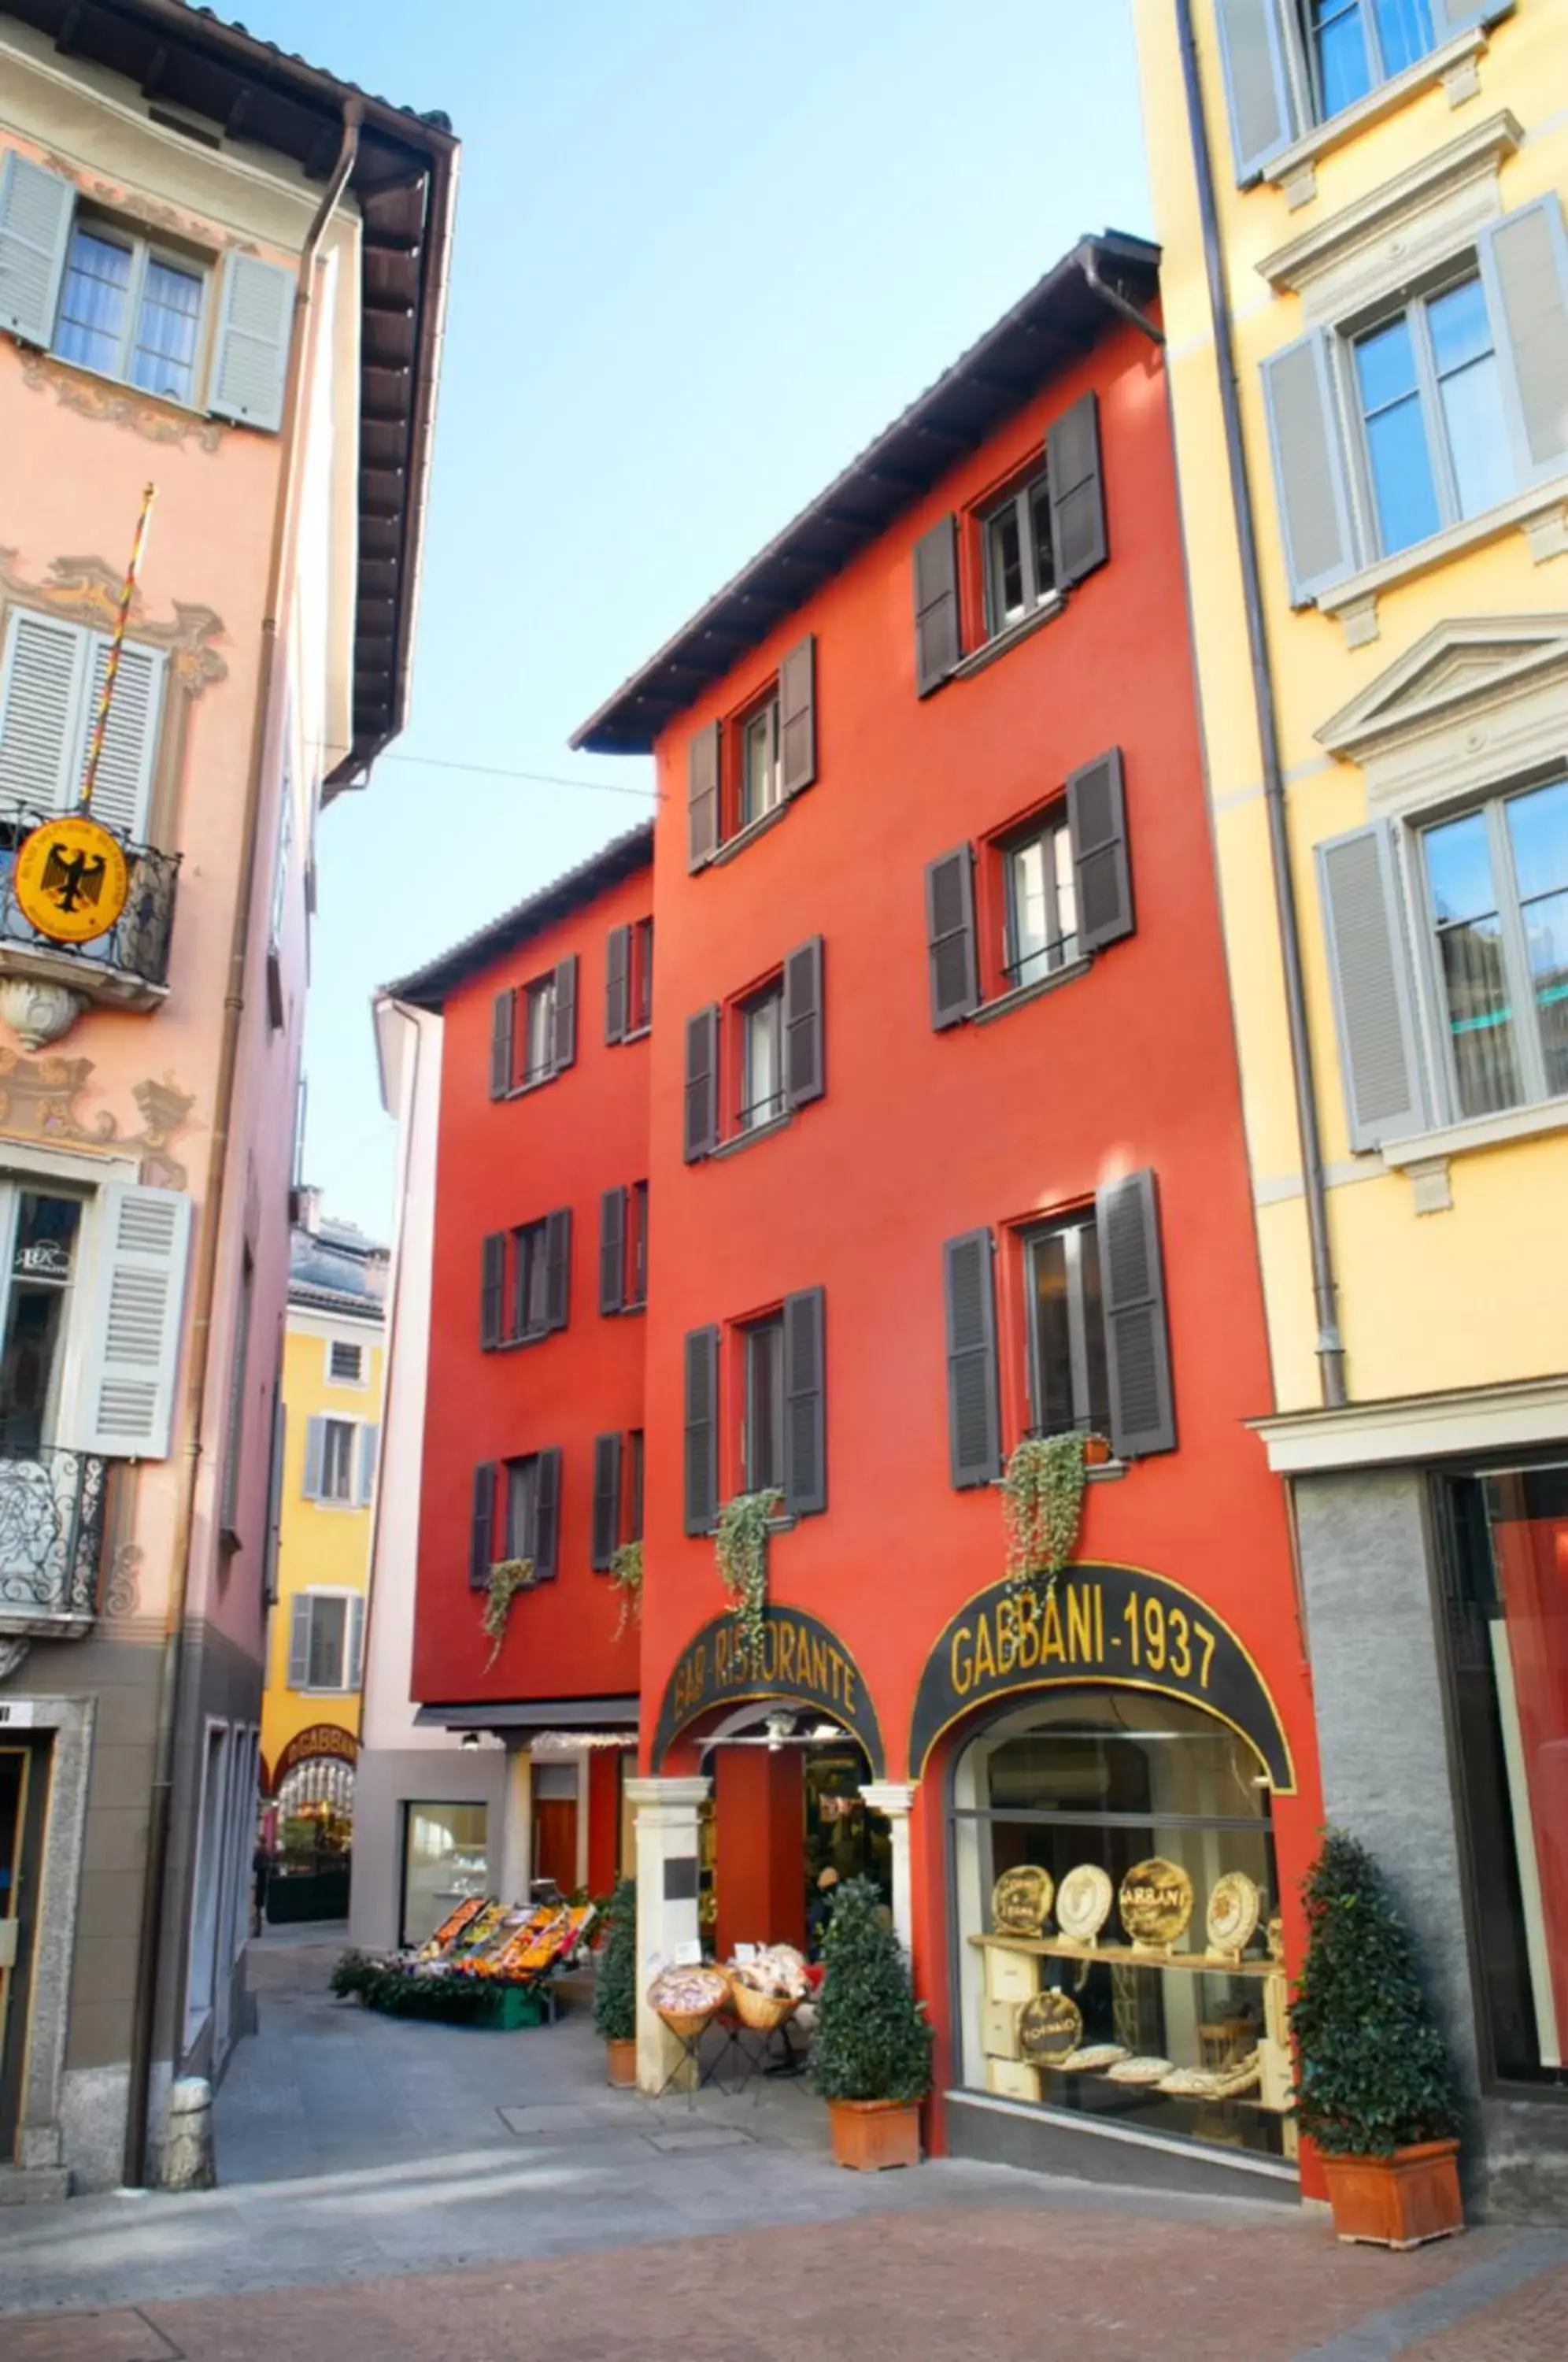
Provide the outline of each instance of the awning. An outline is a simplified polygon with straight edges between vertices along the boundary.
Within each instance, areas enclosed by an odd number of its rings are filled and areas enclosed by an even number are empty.
[[[606,1698],[419,1705],[415,1713],[415,1725],[458,1731],[552,1730],[580,1732],[621,1727],[635,1735],[638,1721],[639,1699],[633,1695]]]

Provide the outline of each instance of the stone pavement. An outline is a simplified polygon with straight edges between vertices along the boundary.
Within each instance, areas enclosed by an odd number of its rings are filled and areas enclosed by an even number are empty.
[[[859,2178],[830,2167],[821,2105],[793,2082],[656,2103],[603,2088],[602,2055],[584,2012],[512,2036],[381,2020],[326,1996],[324,1981],[337,1944],[272,1937],[252,1950],[260,2030],[238,2053],[216,2107],[220,2189],[177,2198],[123,2193],[14,2211],[0,2233],[0,2347],[4,2362],[838,2362],[916,2361],[997,2345],[1040,2357],[1149,2357],[1155,2362],[1559,2362],[1568,2354],[1568,2235],[1485,2231],[1402,2257],[1337,2246],[1320,2216],[1270,2202],[1180,2199],[943,2160],[907,2173]]]

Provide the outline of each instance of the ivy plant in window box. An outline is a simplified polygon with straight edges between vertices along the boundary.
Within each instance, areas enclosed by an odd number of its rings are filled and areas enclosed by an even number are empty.
[[[1007,1537],[1009,1581],[1015,1590],[1027,1589],[1043,1576],[1049,1593],[1077,1545],[1087,1467],[1109,1461],[1110,1447],[1102,1437],[1073,1429],[1049,1436],[1023,1438],[1011,1452],[1002,1479],[1003,1507]]]

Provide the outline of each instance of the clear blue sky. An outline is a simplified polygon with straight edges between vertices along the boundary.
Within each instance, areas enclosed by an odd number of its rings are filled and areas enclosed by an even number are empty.
[[[245,0],[249,29],[398,103],[447,111],[465,146],[411,725],[364,795],[343,798],[323,818],[311,1016],[306,1170],[334,1214],[383,1233],[391,1218],[392,1130],[379,1106],[368,1004],[375,985],[422,963],[649,811],[648,797],[591,791],[589,781],[646,789],[646,761],[567,755],[570,730],[1086,229],[1151,230],[1127,0],[797,0],[790,10],[738,0]],[[477,777],[433,763],[489,764],[575,778],[571,789]]]

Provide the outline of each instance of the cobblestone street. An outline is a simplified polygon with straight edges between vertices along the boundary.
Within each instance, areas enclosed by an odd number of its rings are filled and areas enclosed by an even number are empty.
[[[1187,2200],[941,2161],[911,2173],[854,2178],[827,2164],[821,2106],[795,2083],[655,2105],[602,2087],[599,2047],[580,2009],[554,2027],[504,2037],[377,2019],[325,1993],[335,1945],[271,1939],[251,1956],[260,2021],[218,2098],[219,2190],[185,2198],[114,2195],[0,2216],[0,2353],[10,2362],[487,2362],[547,2351],[553,2362],[768,2362],[890,2356],[910,2362],[985,2348],[1046,2357],[1145,2354],[1182,2362],[1555,2362],[1568,2348],[1568,2236],[1487,2230],[1402,2257],[1337,2246],[1321,2217],[1274,2203]]]

